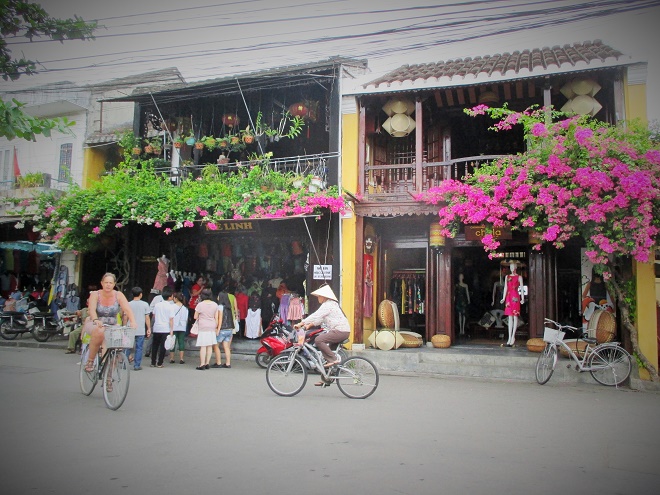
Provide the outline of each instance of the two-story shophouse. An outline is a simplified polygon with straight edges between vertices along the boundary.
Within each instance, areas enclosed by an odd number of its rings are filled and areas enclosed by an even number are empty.
[[[460,179],[468,171],[499,156],[525,151],[522,129],[497,134],[487,129],[494,122],[486,117],[468,117],[463,110],[483,103],[494,108],[506,102],[511,109],[523,110],[534,104],[588,114],[608,123],[615,123],[636,118],[646,119],[646,63],[640,63],[599,41],[595,41],[423,64],[403,66],[383,76],[343,92],[343,116],[342,186],[354,195],[354,217],[343,219],[343,288],[344,308],[352,313],[356,342],[368,343],[367,336],[378,327],[377,310],[384,298],[397,303],[402,328],[412,329],[429,341],[434,334],[448,334],[455,345],[470,340],[499,345],[503,332],[494,325],[488,330],[478,323],[483,314],[495,309],[500,296],[496,290],[509,260],[517,261],[528,292],[528,303],[524,304],[518,333],[521,338],[542,336],[544,315],[579,324],[582,318],[581,295],[591,273],[586,273],[579,243],[562,250],[545,247],[540,251],[533,250],[525,232],[498,231],[500,258],[490,259],[479,241],[483,229],[466,225],[455,238],[430,242],[430,231],[438,221],[438,208],[414,201],[412,194],[428,190],[447,178]],[[639,333],[652,362],[657,363],[655,293],[645,289],[654,287],[653,265],[635,265],[638,291]],[[468,288],[467,320],[463,336],[459,331],[456,308],[459,277]]]

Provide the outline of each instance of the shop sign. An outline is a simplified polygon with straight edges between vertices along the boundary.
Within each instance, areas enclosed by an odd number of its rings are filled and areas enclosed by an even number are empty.
[[[236,233],[254,233],[258,232],[257,222],[251,221],[217,221],[213,223],[215,224],[216,228],[212,230],[207,226],[207,233],[223,233],[227,232]]]
[[[475,240],[481,240],[488,232],[485,225],[469,225],[465,227],[465,236],[466,240],[474,241]],[[512,232],[510,227],[493,227],[492,232],[493,238],[498,239],[512,239]]]
[[[313,265],[313,280],[332,280],[332,265]]]

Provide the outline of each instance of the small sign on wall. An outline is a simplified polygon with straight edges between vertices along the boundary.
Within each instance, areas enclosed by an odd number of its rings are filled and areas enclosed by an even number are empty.
[[[332,280],[332,265],[313,265],[313,280]]]

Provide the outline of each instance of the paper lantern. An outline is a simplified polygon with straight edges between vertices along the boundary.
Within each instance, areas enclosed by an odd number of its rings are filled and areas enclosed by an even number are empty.
[[[309,108],[305,104],[301,102],[297,102],[289,106],[288,110],[291,115],[301,117],[303,118],[308,116],[309,112]]]
[[[240,124],[240,120],[237,115],[233,114],[225,114],[222,116],[222,120],[223,124],[229,127],[232,127]]]
[[[400,114],[411,115],[415,110],[415,103],[407,99],[392,99],[388,100],[382,108],[385,113],[390,117],[396,114]]]
[[[416,125],[415,120],[406,114],[395,114],[387,119],[382,125],[382,126],[388,133],[394,137],[404,137],[410,134],[415,129]]]
[[[445,243],[445,237],[441,233],[441,227],[439,223],[433,223],[430,225],[429,240],[429,246],[434,249],[438,249],[444,247]]]

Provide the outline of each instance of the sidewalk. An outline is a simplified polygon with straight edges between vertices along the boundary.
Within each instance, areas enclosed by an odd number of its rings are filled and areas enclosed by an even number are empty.
[[[495,345],[465,344],[443,349],[439,349],[427,346],[418,348],[400,348],[396,350],[386,351],[375,349],[367,349],[359,351],[349,351],[349,354],[363,356],[374,362],[380,371],[386,374],[412,375],[417,374],[470,377],[491,380],[511,380],[535,383],[535,367],[539,354],[528,351],[524,345],[514,348],[502,348]],[[567,369],[568,359],[561,358],[549,383],[582,384],[590,384],[600,387],[588,372],[579,373],[572,367]],[[28,334],[22,334],[12,341],[0,340],[0,346],[52,349],[65,352],[68,339],[57,335],[46,343],[38,343]],[[235,339],[232,343],[232,359],[237,360],[254,361],[255,352],[260,346],[259,340]],[[653,391],[660,392],[660,384],[640,380],[634,364],[629,386],[633,390]],[[187,339],[186,355],[197,357],[198,353],[191,339]]]

